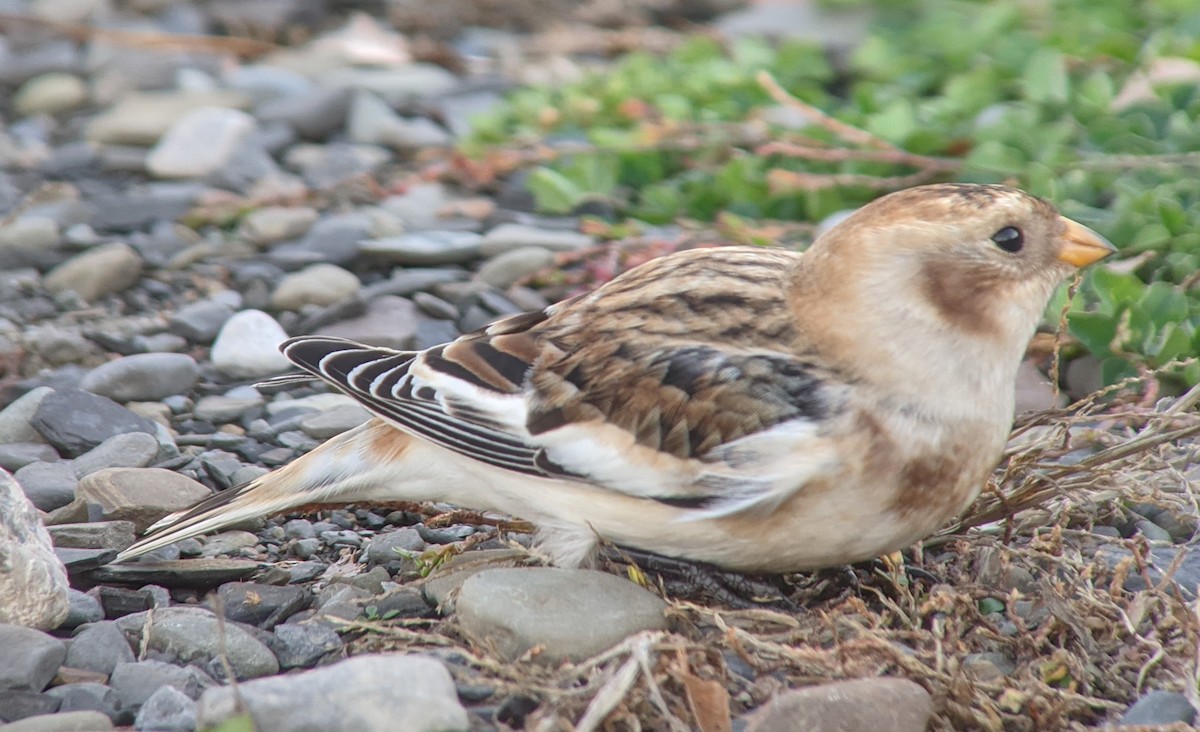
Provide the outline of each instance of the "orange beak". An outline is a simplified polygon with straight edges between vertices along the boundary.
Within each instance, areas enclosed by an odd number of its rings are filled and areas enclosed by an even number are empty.
[[[1058,259],[1075,267],[1080,268],[1096,262],[1116,252],[1116,248],[1105,238],[1088,227],[1066,218],[1062,217],[1065,228],[1062,247],[1058,254]]]

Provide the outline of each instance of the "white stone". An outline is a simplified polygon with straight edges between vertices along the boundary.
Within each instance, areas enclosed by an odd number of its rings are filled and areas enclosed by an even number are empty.
[[[84,104],[88,98],[87,87],[80,78],[72,74],[61,72],[51,72],[33,78],[22,85],[13,98],[14,107],[20,115],[48,114],[52,115],[71,110]]]
[[[279,350],[279,346],[288,336],[282,327],[269,315],[261,311],[252,309],[238,312],[226,321],[215,339],[210,356],[213,363],[220,371],[234,378],[259,378],[283,372],[291,368],[291,363]]]
[[[204,107],[190,112],[176,122],[149,153],[146,164],[147,170],[153,175],[164,178],[186,178],[205,177],[228,165],[241,143],[257,126],[253,117],[239,110],[219,107]]]
[[[65,620],[69,611],[68,589],[69,585],[65,568],[54,553],[50,537],[40,520],[36,510],[26,497],[15,479],[6,471],[0,469],[0,558],[0,599],[0,623],[15,624],[42,630],[54,629]]]

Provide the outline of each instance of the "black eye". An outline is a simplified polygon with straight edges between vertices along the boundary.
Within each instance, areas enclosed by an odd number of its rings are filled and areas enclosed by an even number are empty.
[[[1005,227],[996,232],[990,239],[1001,249],[1010,253],[1015,253],[1021,250],[1024,242],[1024,238],[1022,232],[1018,229],[1014,227]]]

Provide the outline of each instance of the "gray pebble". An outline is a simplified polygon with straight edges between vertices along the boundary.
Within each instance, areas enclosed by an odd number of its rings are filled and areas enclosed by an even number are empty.
[[[541,660],[554,664],[565,659],[588,658],[609,648],[634,632],[666,628],[665,604],[660,598],[627,580],[598,571],[549,568],[509,568],[485,570],[471,576],[462,584],[455,607],[464,631],[481,642],[492,644],[505,659],[515,659],[534,646],[542,647]],[[582,625],[579,619],[585,615],[590,621]]]
[[[363,241],[359,245],[359,251],[363,254],[373,256],[393,263],[405,265],[431,265],[465,263],[473,260],[480,255],[482,238],[478,233],[463,231],[422,231],[381,239]]]
[[[68,631],[86,623],[94,623],[104,619],[104,613],[99,601],[87,594],[70,588],[68,596],[70,610],[67,617],[59,628]]]
[[[41,692],[49,683],[66,657],[66,648],[63,642],[45,633],[16,625],[0,624],[0,690],[10,690]]]
[[[152,621],[147,613],[137,613],[123,617],[116,621],[128,638],[140,643],[144,624],[150,619],[154,626],[149,635],[149,647],[183,663],[196,662],[217,675],[223,675],[222,665],[218,660],[220,649],[218,642],[217,618],[211,611],[193,607],[171,607],[153,611]],[[278,673],[278,662],[268,648],[237,624],[224,623],[228,662],[240,680]]]
[[[132,432],[111,437],[71,462],[76,476],[80,479],[99,470],[107,468],[137,468],[146,467],[157,462],[160,451],[160,445],[157,439],[152,435],[141,432]]]
[[[286,669],[313,667],[320,660],[328,655],[341,652],[344,645],[337,632],[322,622],[307,622],[305,623],[287,623],[276,626],[274,632],[278,641],[275,645],[281,668]]]
[[[79,384],[81,389],[107,397],[119,402],[159,400],[171,395],[187,393],[195,386],[199,377],[199,366],[191,356],[180,353],[146,353],[122,357],[97,367],[88,373]]]
[[[79,456],[113,436],[131,432],[156,433],[156,426],[150,421],[138,416],[110,399],[77,389],[60,389],[42,399],[32,419],[32,425],[46,440],[63,454],[72,457]]]
[[[113,621],[102,621],[85,626],[76,633],[67,651],[65,665],[109,675],[118,663],[126,663],[135,661],[133,652],[125,636]]]
[[[569,252],[582,250],[594,245],[592,238],[585,234],[572,230],[543,228],[514,223],[506,223],[498,226],[488,232],[483,238],[481,252],[484,256],[493,256],[503,252],[530,246],[539,247],[555,252]]]
[[[404,552],[423,552],[426,547],[426,542],[417,530],[407,527],[403,527],[391,532],[377,535],[373,538],[367,549],[367,559],[370,564],[383,564],[400,559]]]
[[[414,654],[385,654],[360,656],[310,671],[240,684],[236,696],[228,687],[209,690],[200,700],[199,722],[201,727],[215,725],[240,712],[242,703],[259,723],[259,732],[280,732],[299,729],[319,729],[328,732],[384,732],[396,729],[398,719],[407,732],[441,732],[468,730],[468,717],[458,698],[453,680],[440,661]]]
[[[51,387],[42,386],[34,389],[24,394],[0,411],[0,443],[29,442],[38,441],[42,439],[40,434],[31,426],[31,421],[42,399],[54,391]]]
[[[134,729],[158,732],[191,732],[197,727],[197,710],[195,700],[173,687],[164,685],[158,688],[145,702],[138,711],[134,720]]]
[[[46,695],[59,700],[59,713],[65,713],[87,711],[99,712],[115,722],[119,719],[119,701],[114,691],[104,684],[92,682],[83,682],[57,686],[47,690]]]
[[[186,305],[171,317],[170,324],[172,331],[195,343],[208,344],[212,342],[224,324],[236,312],[235,308],[223,302],[207,299]]]
[[[489,259],[478,269],[477,276],[481,281],[499,289],[504,289],[533,274],[552,265],[555,260],[554,252],[542,247],[527,246],[508,250]]]
[[[124,242],[104,245],[75,256],[52,270],[45,276],[44,285],[50,293],[73,291],[86,301],[93,302],[107,295],[124,291],[140,280],[143,264],[142,259],[134,249]]]
[[[182,692],[190,698],[197,699],[207,689],[217,684],[209,675],[194,666],[180,666],[156,660],[145,660],[132,663],[123,663],[116,666],[110,679],[110,685],[116,693],[123,709],[135,712],[162,686],[170,686]]]
[[[0,468],[13,472],[32,464],[51,462],[58,459],[58,453],[51,446],[39,441],[39,442],[0,443]]]
[[[1162,690],[1152,690],[1137,700],[1122,716],[1117,726],[1168,725],[1179,722],[1191,725],[1196,719],[1196,710],[1184,694]]]

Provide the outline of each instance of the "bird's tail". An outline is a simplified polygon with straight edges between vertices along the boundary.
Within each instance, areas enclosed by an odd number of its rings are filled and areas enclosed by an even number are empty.
[[[143,538],[119,554],[115,561],[122,562],[174,543],[251,519],[279,513],[302,505],[317,503],[348,502],[369,498],[371,490],[395,476],[387,466],[395,466],[411,445],[412,438],[375,418],[360,426],[334,437],[313,451],[285,466],[241,486],[217,493],[182,511],[169,515],[150,527]]]

